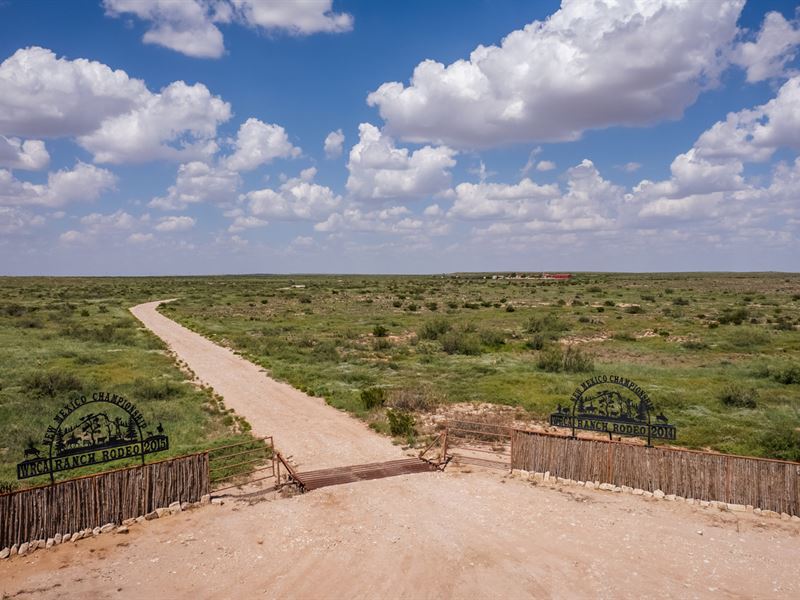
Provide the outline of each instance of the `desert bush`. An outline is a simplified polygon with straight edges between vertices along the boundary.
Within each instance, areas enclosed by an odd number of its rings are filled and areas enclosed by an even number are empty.
[[[438,303],[436,302],[429,302],[425,304],[429,311],[437,311],[438,309]]]
[[[39,371],[26,376],[23,381],[23,386],[34,395],[38,397],[42,397],[47,396],[53,398],[69,392],[78,392],[82,390],[84,386],[83,382],[76,376],[70,373],[60,370],[53,370],[45,372]]]
[[[480,340],[478,336],[474,334],[461,331],[449,331],[440,337],[443,351],[449,354],[478,355],[481,353],[481,349]]]
[[[505,336],[503,332],[491,329],[483,329],[479,331],[479,337],[482,344],[494,348],[502,346],[505,342]]]
[[[133,383],[133,393],[137,399],[148,400],[165,400],[180,394],[181,389],[179,385],[169,380],[165,379],[137,378]]]
[[[740,325],[741,323],[749,318],[749,311],[745,308],[738,308],[734,309],[728,308],[723,310],[722,314],[717,319],[720,324],[731,324]]]
[[[633,304],[625,308],[625,312],[629,314],[640,314],[644,313],[644,308],[640,305]]]
[[[383,406],[387,397],[386,388],[372,387],[361,390],[360,395],[361,402],[367,410],[369,410]]]
[[[786,417],[781,415],[780,417],[772,418],[772,425],[761,435],[760,444],[768,457],[773,458],[800,462],[800,432],[795,423]]]
[[[703,350],[709,347],[707,343],[697,340],[687,340],[680,345],[687,350]]]
[[[415,420],[412,414],[404,411],[388,409],[387,412],[387,417],[389,421],[389,427],[391,435],[397,436],[412,437],[415,433]]]
[[[539,350],[543,349],[546,343],[545,337],[541,334],[537,334],[532,335],[526,342],[526,347],[533,350]]]
[[[390,340],[384,337],[373,338],[372,346],[373,350],[378,351],[386,350],[392,347],[392,344]]]
[[[734,384],[732,384],[725,387],[719,395],[720,401],[727,406],[739,408],[756,408],[758,400],[758,391],[753,388],[747,388]]]
[[[388,330],[385,326],[378,324],[373,327],[372,333],[374,337],[379,338],[386,337],[388,334]]]
[[[319,360],[335,362],[339,360],[339,356],[336,344],[330,341],[323,341],[314,345],[312,352],[313,356]]]
[[[592,371],[594,367],[593,358],[589,355],[580,350],[577,346],[568,346],[564,349],[559,346],[554,346],[541,352],[537,360],[537,367],[547,372],[567,372],[571,373],[586,372]]]
[[[417,332],[417,338],[424,340],[437,340],[441,336],[451,330],[451,324],[445,319],[432,319],[425,322]]]
[[[556,339],[560,333],[567,330],[569,326],[552,313],[548,313],[541,316],[534,316],[529,318],[525,324],[524,328],[527,333],[539,333],[549,339]]]
[[[515,312],[515,307],[512,305],[514,304],[507,304],[505,308],[506,312]]]
[[[441,395],[430,387],[426,385],[422,385],[418,387],[394,389],[389,391],[386,405],[393,409],[408,412],[429,412],[442,403],[443,399]]]

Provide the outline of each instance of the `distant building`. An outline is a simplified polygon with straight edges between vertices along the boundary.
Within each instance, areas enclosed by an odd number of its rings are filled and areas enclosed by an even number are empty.
[[[572,274],[567,273],[551,274],[546,273],[542,273],[542,279],[563,280],[568,280],[572,278]]]

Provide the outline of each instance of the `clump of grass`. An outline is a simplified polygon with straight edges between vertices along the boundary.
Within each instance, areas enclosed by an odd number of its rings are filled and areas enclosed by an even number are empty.
[[[389,429],[392,436],[412,438],[415,433],[415,421],[414,416],[410,413],[405,411],[388,409],[386,414],[389,421]]]
[[[137,399],[148,400],[165,400],[180,394],[181,387],[166,378],[157,379],[139,378],[133,382],[133,387],[134,393]]]
[[[452,326],[446,319],[437,318],[426,321],[417,332],[417,337],[422,340],[437,340],[442,336],[451,330]]]
[[[84,385],[80,378],[70,373],[60,370],[51,370],[46,372],[35,372],[26,377],[23,382],[23,386],[34,395],[38,397],[47,397],[54,398],[58,396],[72,392],[79,392],[83,390]]]
[[[589,372],[594,369],[594,365],[593,358],[575,346],[568,346],[564,348],[558,346],[554,346],[541,352],[537,360],[537,367],[547,372],[565,372],[570,373]]]
[[[725,387],[719,395],[720,401],[726,406],[738,408],[746,408],[753,409],[757,406],[759,394],[755,388],[747,388],[734,384]]]
[[[387,328],[380,324],[373,326],[372,333],[374,337],[379,338],[386,337],[389,333]]]
[[[637,304],[633,304],[629,306],[628,306],[624,309],[626,313],[631,314],[641,314],[645,312],[642,306]]]
[[[477,355],[481,354],[481,346],[479,337],[473,333],[462,331],[453,331],[451,330],[440,337],[440,341],[442,346],[442,350],[448,354]]]
[[[387,397],[387,393],[385,388],[376,387],[372,387],[361,390],[360,394],[360,398],[363,405],[368,411],[383,406]]]
[[[549,339],[555,339],[564,331],[568,330],[568,325],[551,313],[540,316],[533,316],[529,318],[525,324],[524,328],[527,333],[538,333]]]
[[[429,412],[442,402],[442,396],[426,385],[421,387],[410,387],[390,390],[388,396],[387,405],[395,410],[410,412]]]
[[[745,308],[734,308],[736,309],[728,308],[724,309],[722,313],[717,320],[720,324],[732,324],[739,325],[749,318],[749,311]]]

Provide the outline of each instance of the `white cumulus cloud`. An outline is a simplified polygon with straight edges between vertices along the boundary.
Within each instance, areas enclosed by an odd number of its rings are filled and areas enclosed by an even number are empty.
[[[451,177],[450,169],[455,166],[455,151],[445,146],[426,146],[413,152],[405,148],[397,148],[391,138],[369,123],[362,123],[359,127],[359,141],[351,148],[348,165],[349,175],[346,185],[347,189],[353,196],[363,199],[384,199],[417,198],[432,195],[444,190],[449,186]]]
[[[241,197],[246,203],[252,216],[262,219],[289,220],[317,220],[325,218],[340,205],[341,199],[334,191],[327,187],[313,182],[317,170],[312,167],[301,172],[300,177],[288,179],[276,190],[267,188],[248,192]],[[248,222],[240,219],[234,226],[243,227]]]
[[[197,221],[193,218],[188,216],[170,216],[161,218],[155,226],[155,230],[162,232],[176,232],[185,231],[194,227]]]
[[[324,141],[324,151],[327,158],[330,159],[338,158],[342,154],[345,137],[341,129],[329,132]]]
[[[235,151],[223,161],[227,168],[234,171],[250,171],[277,158],[295,158],[301,154],[301,149],[292,145],[284,128],[278,125],[265,123],[255,118],[251,118],[241,125],[234,143]]]
[[[107,15],[113,17],[131,14],[148,23],[149,27],[142,39],[146,43],[159,45],[192,57],[205,58],[219,58],[225,51],[223,35],[217,24],[234,22],[268,31],[282,30],[294,35],[308,35],[320,32],[334,33],[352,30],[353,19],[348,13],[335,13],[332,9],[332,0],[303,0],[297,1],[269,0],[103,0]]]
[[[785,76],[785,64],[794,59],[797,53],[797,48],[800,43],[800,21],[787,21],[779,12],[768,12],[765,17],[763,24],[754,41],[743,42],[734,50],[733,61],[746,70],[747,81],[754,82]]]
[[[78,162],[73,169],[64,169],[49,173],[47,183],[43,184],[35,184],[15,178],[10,171],[0,169],[0,205],[36,205],[58,207],[77,201],[91,201],[96,199],[104,192],[113,188],[117,180],[116,176],[108,170],[84,163]]]
[[[40,170],[44,168],[49,164],[50,156],[46,149],[44,142],[39,140],[27,140],[23,141],[18,138],[7,138],[4,136],[0,136],[0,167],[5,167],[13,169],[28,170]]]
[[[430,59],[422,62],[415,69],[409,85],[387,81],[368,96],[368,103],[379,108],[389,133],[410,141],[442,143],[457,147],[482,147],[520,141],[559,141],[579,139],[583,131],[617,125],[639,126],[679,117],[703,89],[716,84],[719,74],[727,64],[724,58],[737,33],[736,22],[745,0],[688,1],[684,0],[563,0],[560,10],[544,21],[536,21],[504,37],[500,46],[478,46],[469,57],[446,66]]]
[[[197,161],[187,163],[179,166],[175,184],[169,187],[166,195],[154,198],[150,201],[149,206],[165,210],[183,210],[187,205],[205,202],[215,202],[220,203],[235,200],[237,191],[241,180],[238,173]]]

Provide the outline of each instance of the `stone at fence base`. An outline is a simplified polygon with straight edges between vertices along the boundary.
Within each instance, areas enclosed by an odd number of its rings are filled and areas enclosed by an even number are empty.
[[[623,491],[621,486],[614,486],[612,491],[616,493],[620,493]]]
[[[128,526],[122,525],[115,530],[116,533],[121,534],[126,534],[130,531],[129,530]]]
[[[54,544],[61,544],[63,539],[63,538],[62,534],[58,533],[54,536]]]
[[[800,516],[796,515],[792,515],[790,520],[794,522],[800,522]]]
[[[66,533],[62,535],[62,543],[66,543],[70,541],[71,539],[71,533]]]
[[[788,520],[790,519],[790,515],[788,513],[782,512],[780,515],[781,519],[784,520]]]
[[[776,518],[780,516],[777,512],[771,510],[765,509],[766,510],[762,510],[762,516],[764,516]]]
[[[211,503],[213,505],[222,505],[225,503],[224,502],[222,498],[212,498]]]
[[[160,518],[166,515],[169,515],[171,511],[170,510],[169,508],[161,507],[155,509],[158,516]]]
[[[661,490],[656,490],[653,492],[653,496],[659,499],[663,499],[665,497],[665,493]]]
[[[100,528],[100,532],[103,533],[108,533],[114,530],[116,526],[116,525],[112,523],[108,523],[106,524]]]
[[[643,491],[643,496],[649,498],[654,497],[654,496],[653,492],[647,491]]]
[[[123,519],[122,524],[124,526],[129,526],[133,525],[136,521],[136,519],[134,518]]]
[[[18,552],[18,548],[19,548],[18,544],[13,544],[10,550],[10,556],[15,556]]]
[[[99,527],[94,527],[96,528],[92,529],[92,534],[93,536],[97,536],[100,535],[101,531],[101,528]]]
[[[145,517],[146,520],[151,520],[159,518],[159,514],[156,509],[146,514]]]
[[[586,483],[585,481],[585,487],[589,489],[594,489],[595,487],[595,486],[594,482],[587,481]]]
[[[668,501],[672,501],[672,502],[676,501],[676,495],[674,494],[668,494],[662,497]]]
[[[598,486],[600,490],[609,491],[613,491],[614,487],[612,484],[606,483],[602,483]]]
[[[30,545],[29,543],[25,542],[19,546],[18,551],[18,555],[21,556],[25,556],[28,552]]]
[[[183,501],[180,506],[182,510],[186,510],[189,508],[190,504],[189,502]]]
[[[210,504],[211,500],[210,494],[206,494],[201,497],[200,502],[202,504]]]
[[[141,523],[148,519],[144,516],[139,516],[135,518],[136,523]]]
[[[727,503],[727,509],[733,512],[744,512],[747,510],[746,505],[731,503]]]
[[[754,514],[759,515],[763,514],[762,513],[762,509],[760,508],[754,508],[753,510]]]
[[[46,540],[46,544],[45,546],[46,548],[50,548],[54,546],[55,544],[54,538],[49,538]]]
[[[675,499],[676,501],[681,502],[685,502],[686,500],[686,498],[681,496],[677,496],[676,494]]]
[[[628,486],[624,485],[620,487],[623,493],[631,493],[633,490],[634,489]]]
[[[639,488],[634,488],[631,493],[634,495],[643,495],[645,491]]]
[[[181,512],[182,510],[182,506],[180,502],[174,502],[169,505],[168,509],[171,514],[177,514]]]
[[[754,508],[753,505],[746,505],[746,510],[751,513],[754,512]]]
[[[5,559],[9,557],[10,555],[10,548],[3,548],[0,552],[0,559]]]
[[[542,479],[546,482],[549,481],[550,477],[550,473],[551,472],[547,471],[544,474],[544,478]]]
[[[710,504],[709,501],[701,500],[700,499],[699,504],[703,507],[709,507]]]

